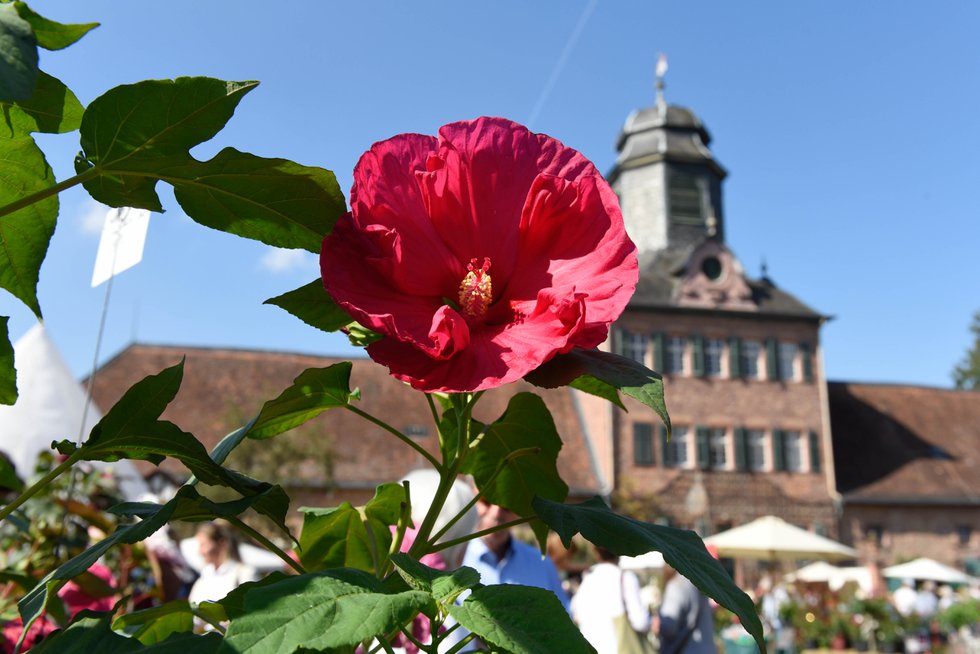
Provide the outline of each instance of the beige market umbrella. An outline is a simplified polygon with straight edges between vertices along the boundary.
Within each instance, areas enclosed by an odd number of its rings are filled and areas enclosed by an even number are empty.
[[[974,583],[975,578],[957,569],[928,558],[920,558],[909,562],[884,568],[881,573],[887,578],[894,578],[937,581],[943,583]]]
[[[858,552],[854,549],[830,539],[810,532],[795,526],[775,516],[765,516],[748,523],[704,539],[705,545],[714,545],[722,557],[755,559],[771,561],[812,559],[825,560],[841,560],[857,558]]]
[[[848,582],[855,582],[866,592],[871,592],[873,585],[871,571],[866,567],[861,566],[853,567],[838,567],[823,561],[817,561],[784,576],[784,580],[790,582],[812,582],[827,583],[832,590],[838,590]]]

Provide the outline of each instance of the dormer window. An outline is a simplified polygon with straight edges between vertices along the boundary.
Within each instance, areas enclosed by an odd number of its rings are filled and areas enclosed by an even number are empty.
[[[678,172],[672,172],[669,177],[668,188],[669,213],[671,222],[675,223],[693,225],[705,225],[703,195],[701,187],[696,176]]]

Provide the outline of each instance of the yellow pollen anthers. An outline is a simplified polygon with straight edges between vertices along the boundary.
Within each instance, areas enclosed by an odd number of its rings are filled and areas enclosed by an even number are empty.
[[[487,272],[490,267],[490,259],[485,257],[482,266],[478,268],[476,258],[471,259],[467,267],[468,272],[460,284],[459,293],[459,302],[463,315],[468,318],[481,318],[485,315],[492,300],[492,286],[491,277]]]

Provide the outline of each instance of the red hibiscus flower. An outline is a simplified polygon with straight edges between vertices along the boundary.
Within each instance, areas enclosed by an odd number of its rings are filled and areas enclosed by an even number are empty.
[[[593,348],[605,340],[609,324],[618,317],[634,291],[638,276],[636,248],[626,235],[617,197],[589,160],[558,141],[502,118],[483,118],[442,126],[437,137],[406,133],[375,144],[356,164],[350,210],[325,239],[320,259],[326,291],[362,325],[385,336],[367,347],[368,354],[396,377],[423,391],[465,392],[492,388],[519,379],[556,355],[577,348]]]

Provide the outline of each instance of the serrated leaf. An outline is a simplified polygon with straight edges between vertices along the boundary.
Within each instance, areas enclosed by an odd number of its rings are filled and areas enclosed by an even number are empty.
[[[33,94],[27,99],[15,101],[0,101],[0,112],[6,133],[10,137],[22,136],[32,133],[63,133],[78,129],[84,112],[84,108],[73,93],[60,81],[40,70]]]
[[[36,654],[88,654],[92,652],[103,654],[119,654],[137,651],[141,648],[139,641],[118,634],[112,631],[110,625],[112,613],[108,612],[99,613],[84,609],[76,615],[65,629],[51,634],[39,645],[31,650]]]
[[[312,650],[353,645],[393,631],[407,622],[433,602],[430,596],[417,590],[386,595],[377,579],[366,573],[354,570],[336,570],[319,574],[290,577],[279,582],[250,589],[244,595],[244,614],[232,619],[219,652],[242,654],[291,654],[303,648]]]
[[[391,558],[399,574],[410,587],[432,595],[439,604],[446,606],[451,605],[462,592],[476,587],[480,582],[480,575],[476,570],[465,566],[453,571],[438,570],[422,564],[406,554],[396,553]]]
[[[22,301],[40,318],[41,311],[37,298],[37,286],[40,267],[55,229],[58,213],[58,197],[52,196],[0,217],[0,286]],[[12,138],[0,138],[0,209],[16,201],[46,189],[55,183],[54,177],[41,151],[29,135]],[[1,15],[6,5],[0,5]]]
[[[544,388],[556,388],[562,386],[569,386],[611,401],[621,408],[625,408],[618,396],[619,391],[651,408],[660,416],[669,433],[672,427],[665,403],[662,376],[631,359],[603,351],[576,349],[568,353],[556,356],[524,378],[531,383]]]
[[[291,577],[279,571],[273,571],[261,579],[239,585],[220,600],[215,602],[202,602],[200,606],[208,614],[221,620],[234,620],[248,612],[245,607],[245,595],[253,589],[278,583]]]
[[[29,23],[36,39],[37,45],[48,50],[60,50],[78,41],[86,34],[100,24],[96,23],[76,24],[63,24],[44,18],[28,7],[26,3],[18,1],[14,3],[21,18]]]
[[[300,561],[307,570],[317,570],[342,567],[374,572],[385,563],[392,541],[390,527],[398,522],[401,504],[406,501],[404,489],[400,484],[388,483],[378,487],[374,496],[363,509],[359,509],[346,502],[335,508],[325,509],[300,508],[304,515],[304,523],[299,542]]]
[[[265,403],[259,415],[247,433],[250,438],[262,439],[272,437],[306,422],[326,410],[347,405],[354,399],[360,398],[357,391],[352,392],[349,387],[352,364],[347,361],[324,368],[314,368],[308,369],[295,378],[293,384],[275,399]]]
[[[468,454],[462,467],[463,473],[472,475],[475,483],[489,502],[505,507],[524,517],[536,515],[531,502],[536,495],[561,503],[567,496],[568,488],[557,471],[557,459],[562,443],[549,410],[541,398],[531,393],[519,393],[511,398],[504,413],[488,427],[477,444]],[[532,525],[543,551],[548,530],[539,522]],[[512,454],[522,450],[533,450],[532,452],[511,458],[494,479],[499,466]]]
[[[20,100],[30,97],[36,82],[38,71],[37,41],[30,24],[20,16],[15,4],[0,4],[0,100]]]
[[[566,654],[595,654],[595,651],[571,620],[559,599],[550,591],[540,588],[509,584],[479,587],[460,605],[452,605],[449,610],[451,615],[465,628],[486,642],[511,654],[551,654],[555,652]]]
[[[209,227],[283,248],[300,248],[319,254],[323,239],[333,228],[336,221],[346,210],[345,201],[333,173],[322,168],[308,167],[283,159],[269,159],[227,148],[207,162],[188,161],[184,166],[159,168],[160,177],[173,185],[176,198],[186,213],[196,221]]]
[[[200,481],[210,485],[229,487],[244,495],[256,511],[268,517],[286,533],[285,518],[288,508],[288,498],[279,486],[257,481],[224,468],[213,461],[204,446],[195,437],[168,421],[158,419],[176,395],[182,379],[183,366],[182,362],[155,375],[148,376],[130,388],[93,429],[90,436],[78,451],[83,460],[113,461],[123,458],[151,461],[158,464],[167,456],[180,460]]]
[[[278,306],[312,327],[327,332],[336,332],[351,322],[351,317],[326,293],[322,280],[318,277],[310,283],[276,297],[268,299],[263,303]]]
[[[615,513],[597,496],[585,502],[575,505],[565,505],[538,498],[533,502],[538,516],[558,533],[567,548],[577,532],[594,544],[604,547],[617,555],[635,556],[656,550],[662,553],[666,562],[696,585],[701,591],[738,616],[742,624],[765,652],[762,626],[751,599],[737,587],[727,572],[707,551],[701,538],[691,531],[644,523]]]
[[[8,327],[9,317],[2,316],[0,320],[0,404],[12,405],[16,402],[18,394],[16,380],[16,372],[13,348],[9,338],[9,331]],[[10,485],[20,482],[9,461],[3,460],[0,463],[0,484],[8,488],[15,490],[23,486]]]

